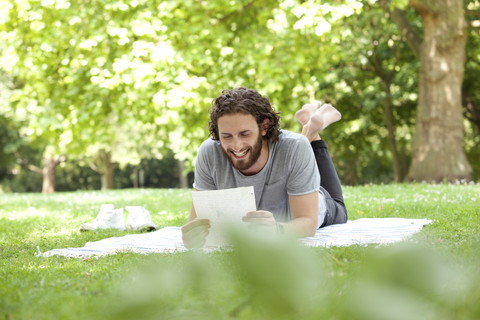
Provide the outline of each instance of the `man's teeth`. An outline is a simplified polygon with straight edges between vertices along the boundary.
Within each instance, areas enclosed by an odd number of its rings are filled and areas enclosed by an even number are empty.
[[[233,152],[233,153],[236,157],[240,157],[244,156],[247,152],[247,150],[245,150],[245,151],[237,153],[238,152]]]

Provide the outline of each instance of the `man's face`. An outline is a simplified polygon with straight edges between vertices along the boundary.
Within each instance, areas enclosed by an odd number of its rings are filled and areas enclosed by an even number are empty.
[[[229,160],[235,168],[245,174],[254,174],[261,170],[265,164],[268,157],[268,151],[262,151],[264,147],[264,141],[263,137],[266,133],[266,130],[260,131],[255,119],[252,115],[240,113],[222,115],[218,120],[218,127],[220,143],[223,151]]]

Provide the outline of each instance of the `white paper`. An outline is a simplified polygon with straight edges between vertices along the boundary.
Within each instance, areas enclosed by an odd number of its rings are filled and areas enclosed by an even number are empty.
[[[211,226],[207,237],[205,246],[221,246],[229,243],[223,233],[224,227],[234,225],[240,226],[243,223],[242,218],[248,212],[256,210],[255,196],[253,186],[218,190],[198,191],[194,191],[192,194],[193,203],[197,217],[209,219]]]

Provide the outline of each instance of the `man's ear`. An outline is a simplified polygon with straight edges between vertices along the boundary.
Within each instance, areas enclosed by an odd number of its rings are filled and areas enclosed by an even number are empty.
[[[262,131],[261,129],[261,135],[264,136],[266,135],[270,124],[270,119],[266,118],[265,118],[262,123],[261,127]]]

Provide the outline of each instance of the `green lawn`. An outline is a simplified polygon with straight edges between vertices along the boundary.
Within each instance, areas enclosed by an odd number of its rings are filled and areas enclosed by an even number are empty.
[[[101,204],[111,203],[118,207],[143,204],[150,212],[154,223],[159,227],[181,225],[186,221],[190,206],[191,190],[126,190],[58,193],[52,195],[30,194],[0,194],[0,319],[303,319],[480,319],[480,185],[459,185],[401,184],[346,187],[344,192],[350,218],[384,217],[427,218],[435,221],[406,242],[385,246],[353,246],[345,248],[306,248],[289,239],[272,239],[263,241],[237,236],[235,250],[205,254],[195,251],[183,253],[146,255],[123,253],[99,258],[73,259],[58,257],[41,258],[34,255],[39,249],[43,252],[55,248],[83,246],[86,242],[129,233],[117,231],[81,233],[77,230],[81,223],[93,221]]]

